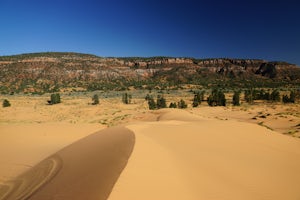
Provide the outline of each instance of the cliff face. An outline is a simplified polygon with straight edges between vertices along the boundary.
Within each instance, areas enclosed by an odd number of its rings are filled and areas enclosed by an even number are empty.
[[[55,85],[66,87],[84,87],[92,83],[109,83],[118,81],[119,84],[130,81],[154,81],[188,83],[196,79],[209,78],[222,78],[238,79],[281,80],[293,82],[300,82],[300,68],[292,64],[280,62],[268,62],[263,60],[223,59],[207,59],[203,60],[187,58],[168,58],[164,57],[142,58],[104,58],[86,54],[66,53],[39,53],[37,54],[28,54],[4,57],[0,57],[0,86],[17,90],[23,91],[27,88],[37,86],[41,88],[48,89]]]

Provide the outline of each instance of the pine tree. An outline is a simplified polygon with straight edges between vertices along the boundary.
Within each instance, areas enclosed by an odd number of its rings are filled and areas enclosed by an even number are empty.
[[[51,94],[50,99],[51,100],[47,102],[51,105],[61,103],[61,101],[60,94],[58,93],[54,93],[56,94]]]
[[[192,107],[196,107],[200,105],[204,97],[204,91],[200,92],[195,93],[192,105],[194,106]]]
[[[225,94],[221,91],[217,89],[213,89],[211,94],[208,98],[208,102],[209,106],[226,106],[226,101]]]
[[[148,101],[148,105],[150,110],[154,110],[158,108],[157,107],[156,103],[153,98],[154,97],[149,97]]]
[[[289,98],[291,103],[295,103],[296,99],[296,95],[295,91],[292,90],[290,93],[290,98]]]
[[[177,107],[176,103],[171,102],[169,106],[169,108],[177,108]]]
[[[132,95],[127,93],[124,93],[122,96],[122,102],[125,104],[130,104],[132,99]]]
[[[232,102],[234,106],[239,106],[240,104],[240,91],[235,91],[234,93]]]
[[[252,104],[254,100],[253,89],[254,88],[249,88],[251,89],[245,90],[244,95],[244,97],[245,101],[251,104]]]
[[[283,95],[282,99],[283,103],[295,103],[296,97],[296,93],[293,91],[291,91],[289,96],[287,95]]]
[[[157,107],[156,105],[157,109],[166,108],[167,107],[166,102],[166,100],[163,96],[159,95],[157,97],[157,104],[156,102]]]
[[[183,99],[182,99],[178,102],[178,106],[177,107],[181,109],[187,108],[187,105]]]
[[[274,90],[273,90],[270,96],[270,100],[274,102],[276,102],[280,101],[280,94],[278,90],[276,89]]]

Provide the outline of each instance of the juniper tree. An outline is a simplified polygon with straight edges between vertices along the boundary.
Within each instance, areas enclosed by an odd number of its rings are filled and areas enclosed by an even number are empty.
[[[192,107],[196,107],[200,105],[204,97],[204,91],[200,92],[195,93],[192,105],[194,106]]]
[[[177,108],[177,107],[176,103],[171,102],[169,106],[169,108]]]
[[[150,110],[154,110],[157,109],[157,105],[153,98],[153,97],[150,96],[148,99],[148,105]]]
[[[178,106],[177,107],[181,109],[187,108],[187,105],[183,99],[182,99],[178,102]]]
[[[132,95],[127,93],[124,93],[122,96],[122,102],[125,104],[130,104],[131,103]]]
[[[61,101],[60,94],[58,93],[54,93],[56,94],[51,94],[50,99],[51,100],[47,102],[51,105],[61,103]]]
[[[280,101],[280,94],[278,90],[276,89],[274,90],[273,90],[270,96],[270,100],[274,102],[276,102]]]
[[[208,99],[207,103],[208,101],[209,106],[226,106],[226,101],[225,94],[221,91],[217,89],[213,89],[211,94],[208,98]]]
[[[156,105],[157,109],[166,108],[167,107],[166,102],[166,100],[163,96],[159,95],[157,97],[157,102],[156,103],[157,107]]]
[[[240,104],[240,93],[242,92],[238,91],[235,91],[233,97],[232,102],[234,106],[239,106]]]

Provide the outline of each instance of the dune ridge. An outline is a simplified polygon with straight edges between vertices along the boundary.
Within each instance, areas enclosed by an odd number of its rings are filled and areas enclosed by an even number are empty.
[[[130,200],[175,199],[203,199],[207,200],[220,199],[231,200],[246,199],[279,200],[283,199],[294,200],[300,199],[300,193],[297,186],[300,181],[300,143],[299,139],[286,136],[255,124],[247,123],[231,119],[223,120],[195,115],[187,111],[175,109],[162,109],[151,113],[151,120],[156,116],[156,120],[146,121],[135,121],[123,126],[112,127],[87,136],[60,150],[16,178],[3,184],[0,188],[0,200],[25,199],[35,200],[66,199],[88,199],[95,200],[108,199],[113,200],[126,199]]]
[[[300,199],[300,194],[298,187],[300,176],[298,172],[300,166],[300,143],[298,139],[285,136],[257,125],[232,120],[202,119],[184,111],[177,110],[159,113],[158,122],[152,122],[134,123],[126,126],[136,133],[136,145],[127,165],[121,175],[109,197],[110,200],[121,199],[221,199]]]

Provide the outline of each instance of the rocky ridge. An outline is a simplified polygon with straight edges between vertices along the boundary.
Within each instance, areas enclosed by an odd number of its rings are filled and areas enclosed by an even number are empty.
[[[25,54],[13,56],[4,56],[0,57],[0,86],[2,92],[14,91],[25,92],[29,89],[33,91],[42,90],[47,91],[54,87],[62,88],[69,87],[78,87],[87,88],[91,85],[98,85],[97,89],[101,89],[101,85],[108,84],[126,86],[135,85],[134,83],[146,84],[150,82],[174,84],[200,84],[204,81],[208,82],[218,80],[237,80],[241,81],[250,80],[272,81],[296,84],[300,83],[300,68],[295,65],[284,62],[269,62],[264,60],[246,59],[205,59],[183,58],[158,57],[142,58],[126,58],[100,57],[88,54],[68,53],[50,53]]]

